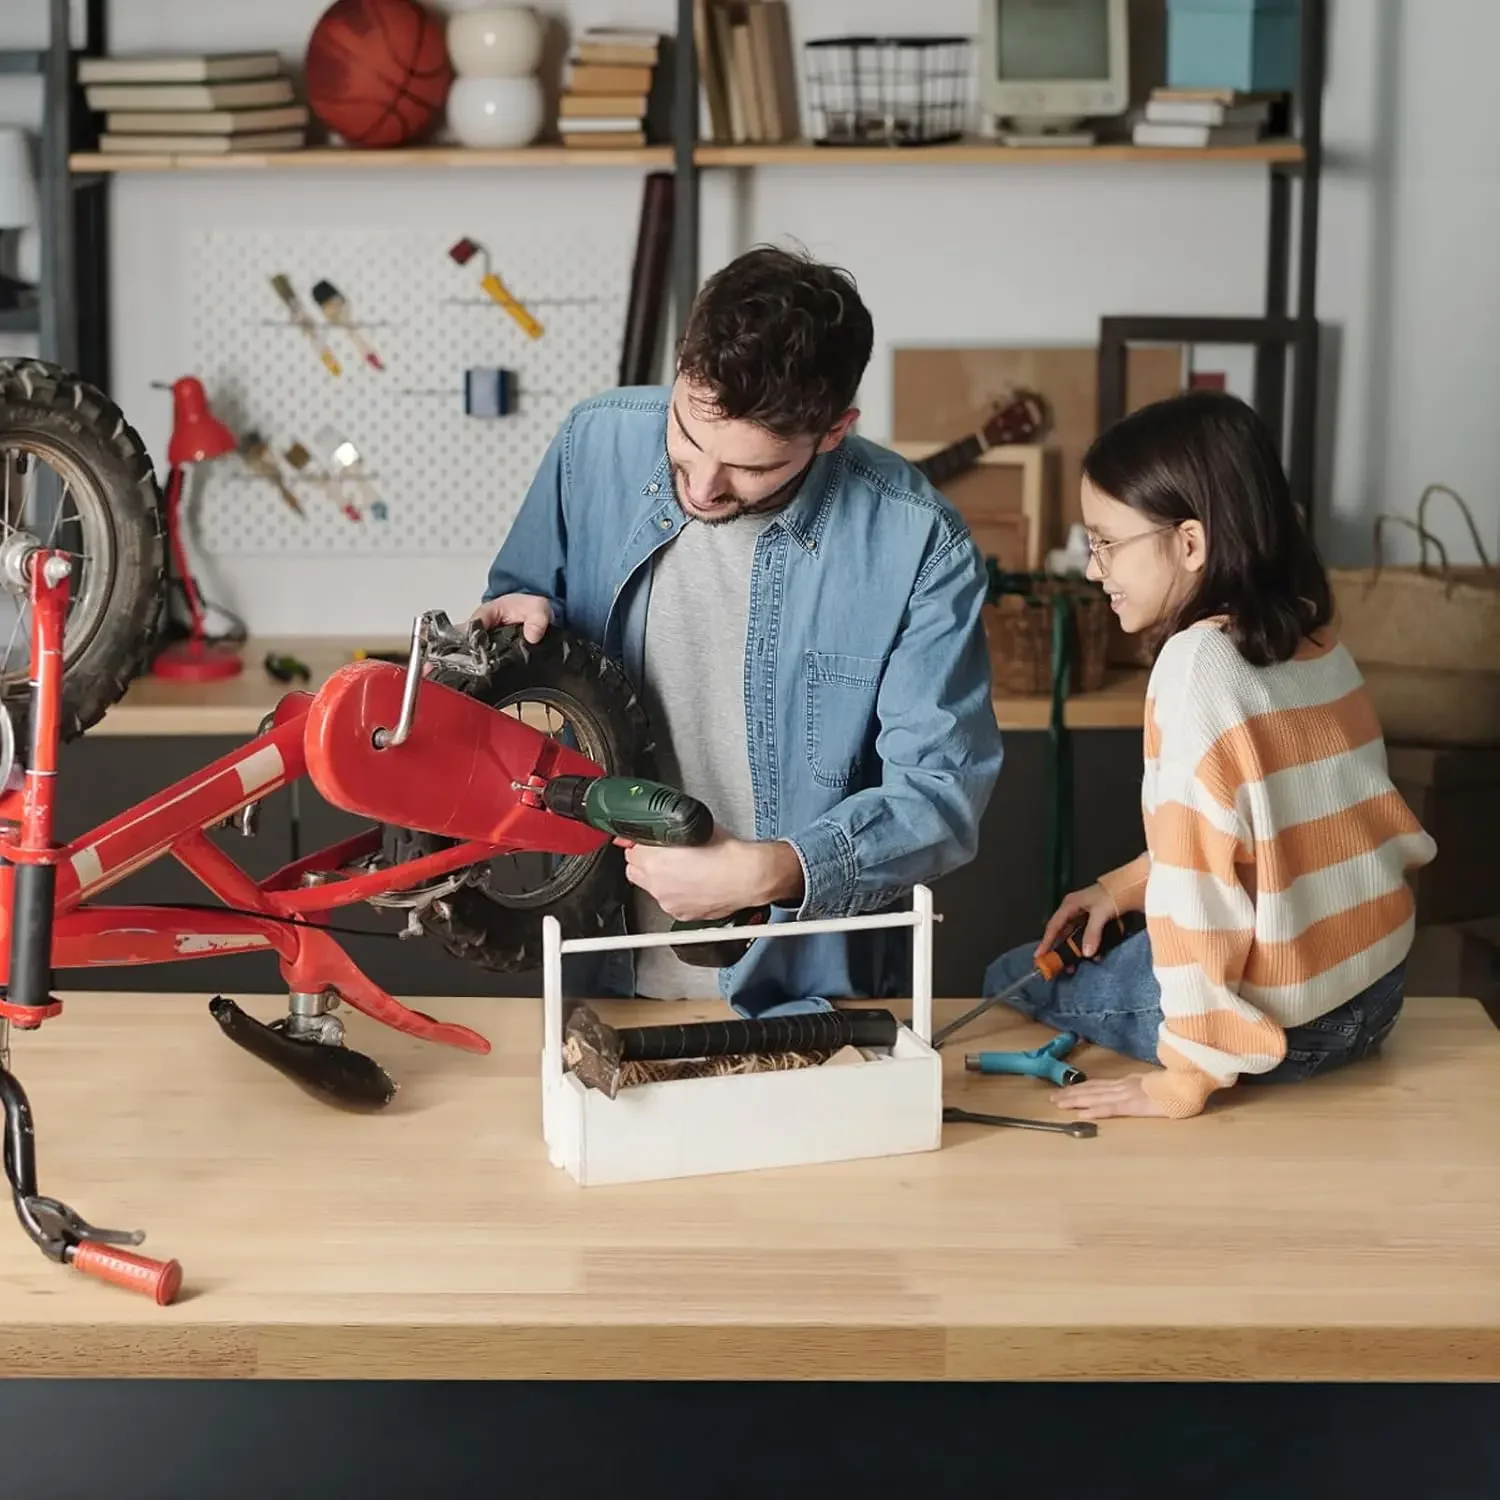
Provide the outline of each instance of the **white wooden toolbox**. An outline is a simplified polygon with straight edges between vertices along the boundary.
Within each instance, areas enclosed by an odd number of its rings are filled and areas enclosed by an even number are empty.
[[[544,1044],[542,1056],[543,1127],[550,1160],[584,1186],[665,1179],[930,1151],[940,1146],[942,1126],[941,1057],[930,1045],[932,1026],[933,901],[928,887],[916,886],[911,910],[842,919],[564,940],[555,917],[544,918]],[[913,1023],[900,1026],[892,1050],[860,1065],[815,1067],[798,1070],[659,1082],[625,1088],[614,1098],[585,1086],[564,1067],[562,961],[564,954],[751,937],[757,941],[790,940],[815,933],[896,927],[913,928]]]

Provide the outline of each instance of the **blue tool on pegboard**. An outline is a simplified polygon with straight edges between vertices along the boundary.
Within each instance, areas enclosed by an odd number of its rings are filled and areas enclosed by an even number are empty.
[[[516,410],[517,394],[517,382],[514,371],[496,368],[470,368],[465,371],[465,413],[470,416],[493,417],[510,415]]]
[[[987,1051],[965,1056],[965,1070],[992,1075],[1021,1075],[1046,1079],[1060,1088],[1085,1081],[1086,1074],[1063,1061],[1077,1045],[1079,1038],[1071,1032],[1063,1032],[1044,1045],[1029,1051]]]

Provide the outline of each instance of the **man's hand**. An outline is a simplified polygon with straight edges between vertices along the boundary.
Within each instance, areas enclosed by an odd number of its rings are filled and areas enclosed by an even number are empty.
[[[531,644],[538,644],[552,623],[552,610],[549,601],[544,597],[518,593],[500,596],[479,606],[469,619],[482,623],[487,630],[500,625],[521,625],[524,639]]]
[[[747,842],[717,832],[709,843],[695,848],[671,848],[648,846],[616,840],[626,851],[626,874],[630,882],[648,893],[668,916],[678,920],[709,921],[727,917],[742,909],[801,899],[803,878],[800,861],[794,849],[786,842]]]
[[[1165,1117],[1166,1111],[1143,1089],[1147,1074],[1138,1073],[1115,1079],[1092,1079],[1070,1085],[1051,1094],[1051,1101],[1061,1108],[1075,1111],[1082,1120],[1097,1120],[1118,1116],[1142,1116]]]

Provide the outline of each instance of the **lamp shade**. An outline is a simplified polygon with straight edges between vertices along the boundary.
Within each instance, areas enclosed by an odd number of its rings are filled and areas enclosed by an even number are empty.
[[[38,203],[36,181],[26,133],[18,128],[0,128],[0,230],[28,229],[38,222]]]
[[[173,428],[168,449],[168,461],[174,467],[186,463],[210,460],[235,451],[237,444],[233,433],[211,413],[202,383],[197,377],[180,377],[173,384]]]

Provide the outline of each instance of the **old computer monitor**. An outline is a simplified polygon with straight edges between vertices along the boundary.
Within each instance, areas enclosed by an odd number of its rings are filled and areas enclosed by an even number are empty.
[[[1092,144],[1095,134],[1082,126],[1085,119],[1125,114],[1129,103],[1129,67],[1128,0],[982,0],[978,60],[978,103],[1007,144]]]

